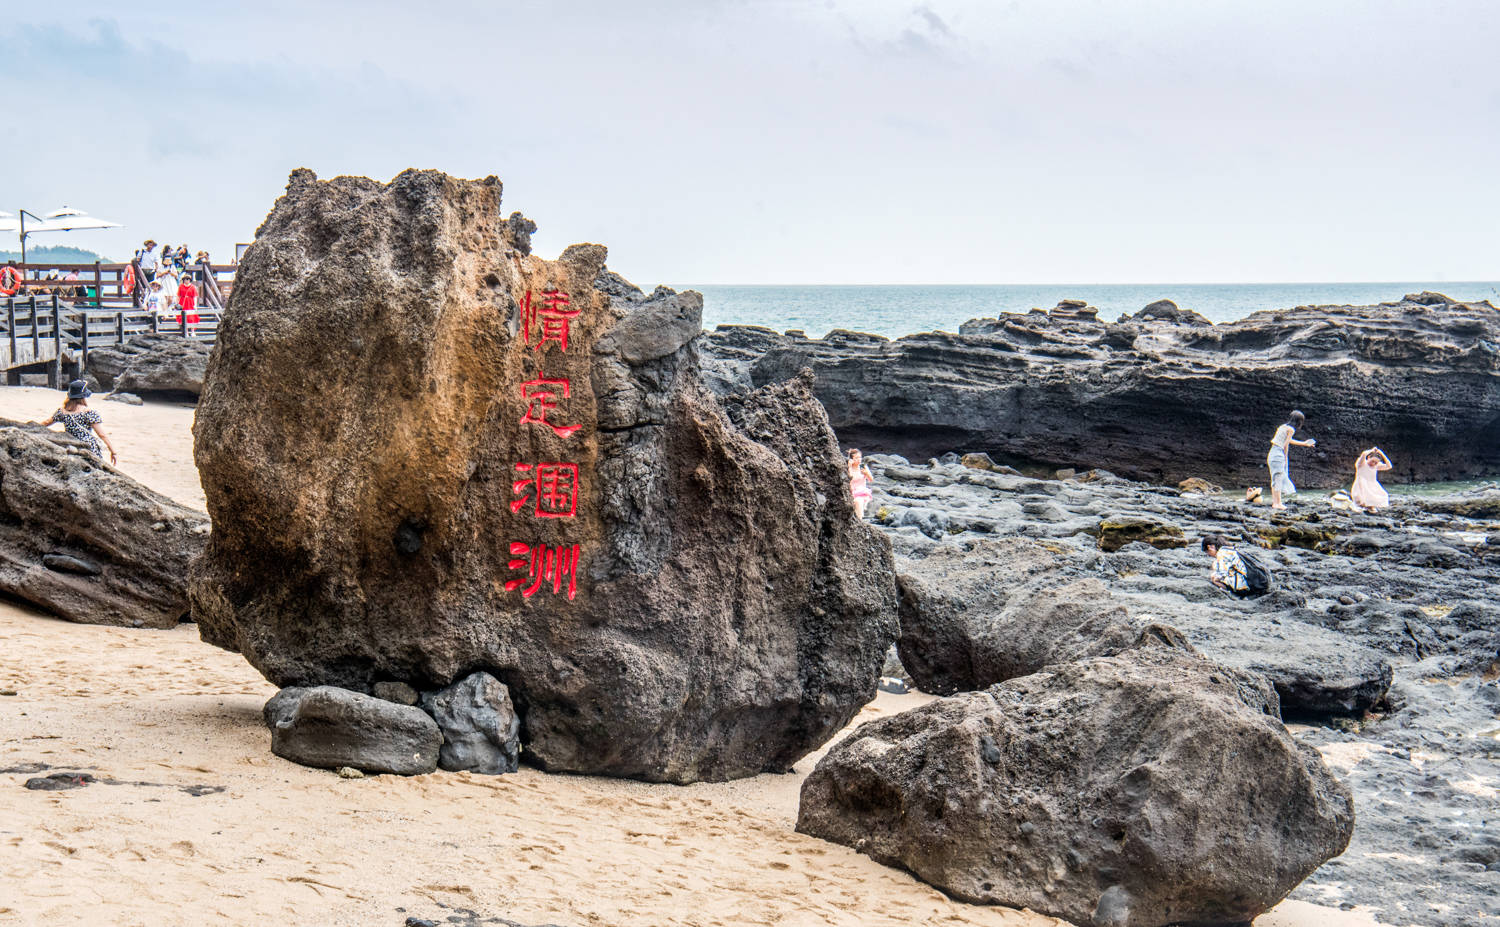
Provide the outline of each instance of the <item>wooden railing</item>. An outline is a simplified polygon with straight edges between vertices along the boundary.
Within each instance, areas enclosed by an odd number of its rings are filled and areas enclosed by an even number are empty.
[[[22,277],[16,297],[56,294],[76,304],[87,303],[95,310],[137,308],[144,305],[146,285],[137,260],[124,263],[65,264],[61,263],[11,263]],[[216,315],[223,313],[238,265],[196,264],[187,267],[183,272],[199,286],[200,307]],[[131,291],[126,291],[127,268],[134,281]],[[60,279],[45,279],[54,270]],[[70,274],[77,274],[76,280],[64,279]]]
[[[80,373],[86,368],[89,351],[110,345],[120,345],[133,336],[150,333],[169,333],[188,338],[190,325],[176,313],[168,320],[156,314],[128,305],[100,308],[86,300],[77,304],[72,297],[33,294],[0,298],[0,361],[0,370],[68,360],[75,362]],[[195,326],[197,339],[211,344],[214,339],[219,318],[217,311],[199,309],[200,323]]]

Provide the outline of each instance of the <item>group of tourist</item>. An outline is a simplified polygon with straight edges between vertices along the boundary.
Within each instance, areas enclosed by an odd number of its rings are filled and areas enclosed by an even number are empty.
[[[1263,593],[1264,569],[1250,555],[1240,553],[1222,536],[1211,534],[1201,538],[1202,549],[1215,560],[1210,579],[1215,585],[1241,596]],[[1266,461],[1271,483],[1271,509],[1286,510],[1285,500],[1298,492],[1290,477],[1288,452],[1291,447],[1315,447],[1316,439],[1299,439],[1295,436],[1305,423],[1305,414],[1295,409],[1273,435]],[[1389,495],[1379,482],[1378,473],[1392,469],[1391,461],[1379,447],[1373,447],[1362,452],[1355,460],[1355,478],[1348,493],[1351,507],[1356,511],[1371,512],[1390,506]],[[873,475],[863,460],[860,449],[849,448],[846,464],[850,490],[857,517],[862,520],[868,503],[872,497]],[[1247,495],[1247,502],[1258,497],[1258,490],[1251,490]]]
[[[155,240],[147,239],[133,257],[142,275],[146,308],[160,319],[186,325],[188,337],[195,337],[200,318],[196,310],[199,296],[196,277],[206,273],[204,267],[211,263],[208,253],[201,250],[190,260],[188,247],[184,244],[174,248],[169,245],[162,245],[158,254]]]

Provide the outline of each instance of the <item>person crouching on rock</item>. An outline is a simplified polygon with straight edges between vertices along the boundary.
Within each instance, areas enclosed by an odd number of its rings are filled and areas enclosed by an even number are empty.
[[[872,497],[870,485],[873,480],[873,474],[863,462],[861,451],[852,447],[848,452],[848,460],[847,467],[850,480],[850,487],[858,519],[863,519],[865,507]]]
[[[1202,537],[1202,550],[1215,559],[1210,579],[1213,584],[1243,597],[1251,593],[1246,576],[1247,572],[1242,558],[1222,536],[1213,534]]]
[[[1296,493],[1296,489],[1289,476],[1288,450],[1290,445],[1313,447],[1316,443],[1315,439],[1296,440],[1293,436],[1305,421],[1305,417],[1301,411],[1292,411],[1287,422],[1278,427],[1271,441],[1271,448],[1266,459],[1266,463],[1270,474],[1272,497],[1271,508],[1283,511],[1286,507],[1282,499]]]
[[[88,408],[86,398],[92,394],[84,380],[74,380],[69,383],[68,396],[61,409],[53,413],[42,425],[62,424],[69,435],[84,444],[95,457],[102,458],[99,440],[109,449],[110,464],[114,465],[117,461],[115,450],[102,427],[102,419],[98,413]]]

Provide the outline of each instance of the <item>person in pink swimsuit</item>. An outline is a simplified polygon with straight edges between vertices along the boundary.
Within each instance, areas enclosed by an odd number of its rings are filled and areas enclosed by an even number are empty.
[[[1367,511],[1390,507],[1389,494],[1379,483],[1378,472],[1392,469],[1392,465],[1382,450],[1378,448],[1371,448],[1362,453],[1356,461],[1356,477],[1350,489],[1350,497],[1355,505]]]
[[[848,461],[847,465],[850,482],[850,487],[858,519],[863,519],[865,507],[872,497],[872,492],[870,485],[873,480],[873,476],[867,466],[863,463],[861,453],[858,449],[852,448],[848,452]]]

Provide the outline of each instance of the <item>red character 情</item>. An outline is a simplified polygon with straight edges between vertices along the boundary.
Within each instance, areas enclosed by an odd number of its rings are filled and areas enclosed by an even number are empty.
[[[521,588],[523,597],[530,598],[546,583],[551,583],[554,594],[562,594],[565,587],[568,600],[575,598],[580,545],[552,546],[545,544],[530,545],[520,542],[511,542],[509,547],[511,558],[508,564],[509,570],[527,570],[527,576],[507,580],[504,587],[508,592]],[[525,586],[529,579],[531,585]]]
[[[538,378],[521,384],[521,398],[527,402],[527,408],[520,420],[521,424],[531,423],[551,428],[559,437],[567,438],[582,426],[576,424],[560,426],[548,420],[548,414],[557,407],[559,399],[567,399],[570,394],[570,381],[565,378],[548,378],[539,372]]]
[[[526,291],[521,302],[521,334],[525,344],[532,344],[532,329],[538,329],[534,350],[541,350],[547,342],[552,341],[558,344],[562,352],[567,353],[571,321],[580,314],[580,310],[571,307],[569,294],[553,289],[542,291],[540,306],[534,304],[531,290]]]
[[[576,514],[579,489],[579,468],[577,463],[546,462],[537,464],[517,463],[515,469],[526,476],[513,481],[513,492],[520,497],[511,503],[512,512],[518,512],[534,502],[533,516],[549,518],[572,518]]]

